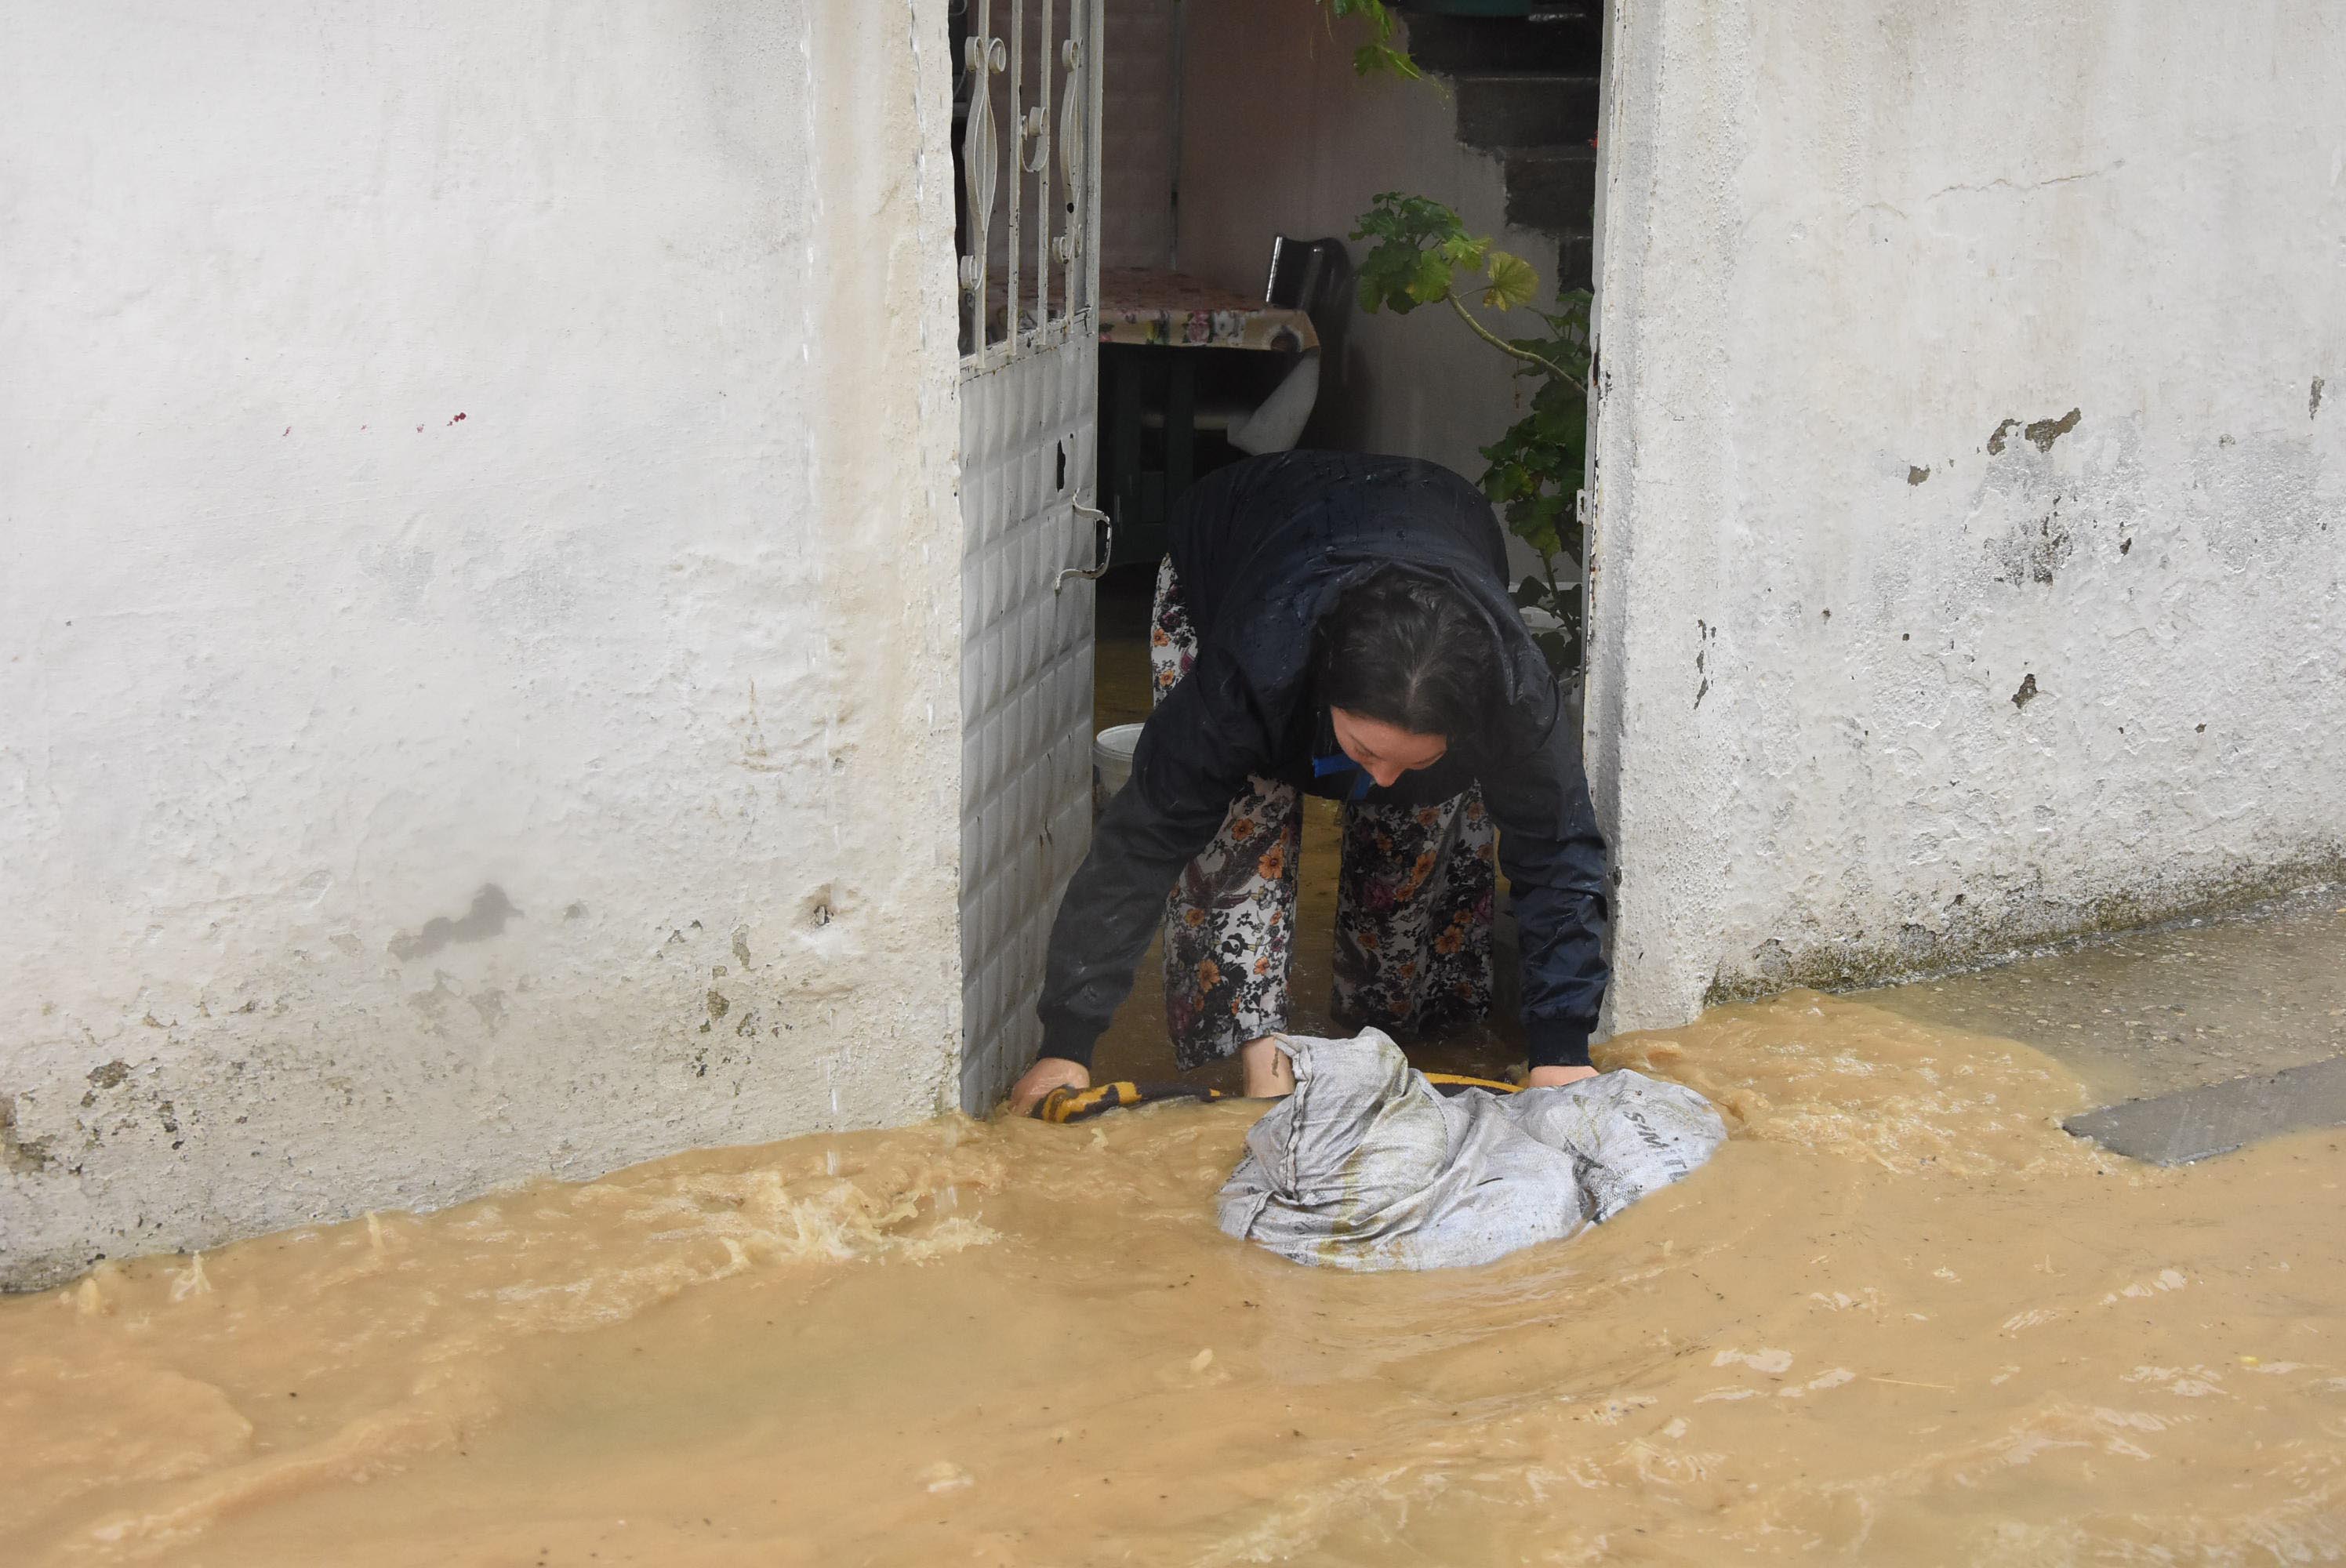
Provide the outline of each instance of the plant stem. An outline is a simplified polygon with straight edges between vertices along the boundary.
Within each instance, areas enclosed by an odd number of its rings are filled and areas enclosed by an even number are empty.
[[[1446,297],[1456,313],[1474,332],[1491,345],[1515,359],[1536,365],[1578,390],[1586,391],[1584,382],[1544,356],[1522,348],[1494,334],[1474,317],[1454,291]]]

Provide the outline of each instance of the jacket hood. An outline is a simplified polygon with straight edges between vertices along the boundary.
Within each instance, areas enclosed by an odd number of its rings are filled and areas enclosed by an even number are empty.
[[[1481,493],[1452,471],[1423,460],[1299,451],[1254,460],[1210,474],[1184,497],[1170,551],[1203,639],[1229,650],[1255,702],[1279,714],[1290,709],[1307,684],[1318,626],[1348,587],[1381,569],[1400,569],[1449,589],[1473,607],[1492,639],[1500,684],[1493,711],[1511,734],[1479,738],[1484,750],[1535,750],[1562,715],[1562,693],[1507,591],[1505,542],[1494,511]]]

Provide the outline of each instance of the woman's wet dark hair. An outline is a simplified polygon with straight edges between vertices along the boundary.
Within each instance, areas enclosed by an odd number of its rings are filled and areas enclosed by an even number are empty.
[[[1320,687],[1324,703],[1413,733],[1451,738],[1476,734],[1484,728],[1496,697],[1497,670],[1493,635],[1487,619],[1457,593],[1424,577],[1387,566],[1347,587],[1323,620],[1321,634]]]

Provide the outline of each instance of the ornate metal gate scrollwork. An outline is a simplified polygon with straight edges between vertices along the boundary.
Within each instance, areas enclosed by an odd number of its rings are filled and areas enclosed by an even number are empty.
[[[1063,21],[1053,0],[965,0],[964,12],[971,30],[962,42],[962,81],[956,94],[961,219],[958,243],[964,370],[976,371],[1061,341],[1093,307],[1097,219],[1096,124],[1100,101],[1096,58],[1101,0],[1070,0]],[[1056,137],[1051,115],[1055,64],[1059,80]],[[1001,178],[1005,161],[1012,176],[1005,185]]]

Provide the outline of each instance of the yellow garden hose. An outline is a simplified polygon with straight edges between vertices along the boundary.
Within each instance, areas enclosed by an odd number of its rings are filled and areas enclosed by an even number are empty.
[[[1034,1117],[1053,1124],[1066,1124],[1089,1119],[1111,1110],[1176,1100],[1211,1102],[1229,1097],[1223,1091],[1180,1083],[1117,1081],[1080,1089],[1064,1085],[1050,1090],[1029,1114]],[[1485,1078],[1429,1072],[1423,1075],[1440,1091],[1450,1092],[1464,1088],[1478,1088],[1499,1093],[1516,1093],[1520,1085]]]

